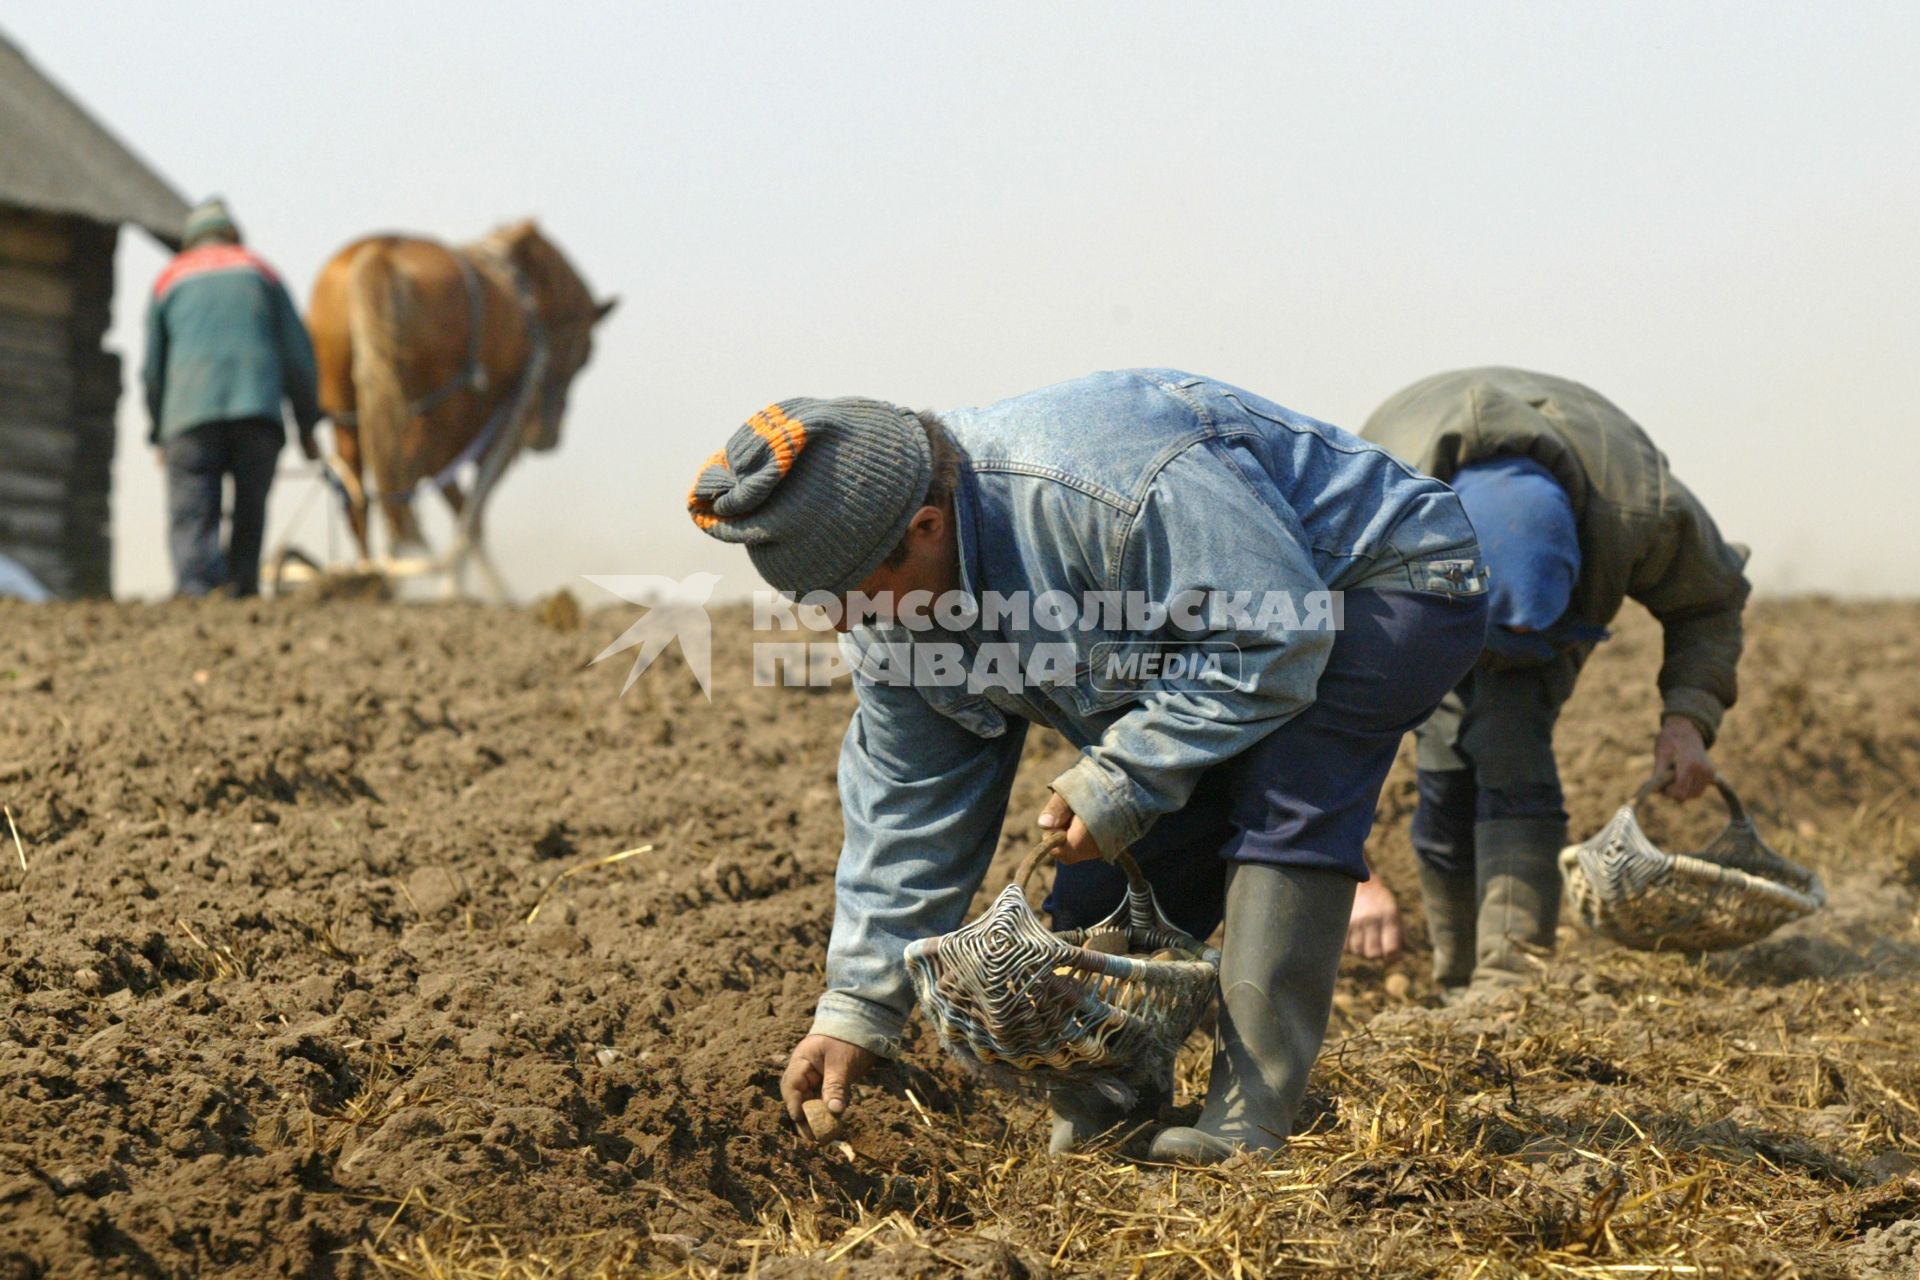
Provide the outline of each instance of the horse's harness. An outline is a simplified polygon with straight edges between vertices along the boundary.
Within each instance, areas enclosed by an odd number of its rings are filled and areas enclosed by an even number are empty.
[[[408,416],[417,418],[432,412],[463,391],[483,395],[490,384],[482,354],[486,310],[484,286],[473,254],[485,255],[487,265],[508,278],[528,333],[529,351],[511,390],[466,448],[431,478],[434,485],[443,488],[452,483],[462,466],[479,461],[484,469],[509,424],[520,422],[545,375],[549,356],[548,338],[529,280],[508,255],[483,244],[462,248],[442,246],[458,266],[468,302],[469,339],[463,366],[452,378],[407,405]],[[330,456],[322,473],[350,510],[354,506],[335,459]],[[344,411],[330,416],[342,427],[358,426],[358,413]],[[399,495],[378,495],[362,484],[366,501],[380,496],[408,500],[419,481]],[[503,457],[492,469],[505,465]]]

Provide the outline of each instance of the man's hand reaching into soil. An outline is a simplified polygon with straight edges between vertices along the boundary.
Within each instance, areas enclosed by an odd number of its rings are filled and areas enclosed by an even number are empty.
[[[794,1049],[783,1074],[780,1087],[783,1101],[794,1123],[805,1128],[802,1105],[808,1099],[820,1097],[834,1115],[842,1115],[851,1101],[851,1086],[868,1072],[878,1060],[874,1053],[859,1046],[824,1035],[808,1034]]]
[[[1668,715],[1663,721],[1655,746],[1654,776],[1671,775],[1662,793],[1677,801],[1686,802],[1698,797],[1712,784],[1716,774],[1699,728],[1692,720],[1682,716]]]

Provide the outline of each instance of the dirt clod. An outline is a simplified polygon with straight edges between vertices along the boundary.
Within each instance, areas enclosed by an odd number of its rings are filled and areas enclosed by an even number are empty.
[[[567,588],[560,588],[542,600],[537,607],[536,613],[542,623],[556,631],[569,633],[579,631],[583,623],[583,612],[576,597]]]
[[[802,1108],[807,1126],[816,1142],[827,1142],[838,1135],[842,1122],[840,1117],[834,1114],[824,1100],[814,1098],[803,1101]]]

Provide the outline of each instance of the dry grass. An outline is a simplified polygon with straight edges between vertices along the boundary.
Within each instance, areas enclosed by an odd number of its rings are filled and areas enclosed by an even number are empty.
[[[1920,927],[1896,910],[1869,929],[1821,919],[1748,951],[1698,959],[1577,944],[1534,985],[1473,1009],[1393,1008],[1328,1043],[1302,1118],[1304,1131],[1273,1164],[1244,1159],[1211,1171],[1174,1170],[1103,1155],[1047,1158],[1039,1108],[1015,1102],[1009,1138],[983,1142],[964,1114],[942,1115],[908,1097],[940,1170],[914,1179],[908,1208],[894,1187],[874,1204],[770,1190],[756,1229],[709,1237],[649,1236],[638,1212],[633,1233],[546,1241],[532,1252],[423,1199],[401,1206],[369,1256],[390,1276],[546,1280],[551,1277],[1021,1275],[1247,1277],[1321,1273],[1391,1277],[1804,1277],[1869,1275],[1853,1250],[1868,1229],[1920,1216],[1920,1069],[1910,1033],[1920,1020]],[[1912,861],[1914,835],[1891,810],[1865,806],[1846,828],[1787,851],[1835,867],[1848,845],[1865,840]],[[1181,1058],[1178,1085],[1189,1102],[1205,1087],[1206,1046],[1195,1040]],[[838,1158],[865,1163],[857,1121]]]
[[[550,897],[560,885],[575,875],[601,867],[616,864],[630,858],[652,852],[656,846],[649,844],[586,860],[564,870],[545,887],[523,922],[532,925]]]
[[[0,811],[4,814],[21,872],[26,874],[28,866],[23,845],[10,806],[0,806]]]
[[[176,918],[175,925],[190,946],[188,951],[176,953],[185,965],[205,981],[251,977],[251,965],[229,942],[211,941],[184,918]]]
[[[1914,1146],[1916,1072],[1901,1046],[1858,1033],[1881,1019],[1911,1015],[1912,1001],[1875,1003],[1871,981],[1822,988],[1780,1015],[1768,1033],[1737,1042],[1697,1023],[1690,1001],[1631,987],[1618,993],[1630,1015],[1600,1026],[1531,1008],[1502,1030],[1459,1028],[1415,1015],[1400,1029],[1352,1038],[1333,1049],[1319,1080],[1326,1110],[1279,1162],[1206,1171],[1166,1170],[1102,1157],[1046,1158],[1034,1127],[1008,1142],[978,1143],[958,1118],[930,1118],[927,1139],[952,1155],[944,1186],[916,1211],[869,1216],[856,1206],[777,1200],[754,1235],[697,1257],[628,1240],[611,1253],[591,1239],[548,1243],[537,1256],[515,1255],[477,1226],[445,1218],[377,1257],[393,1275],[499,1276],[737,1275],[772,1258],[810,1258],[831,1275],[835,1263],[899,1254],[903,1272],[928,1266],[955,1235],[1073,1275],[1262,1276],[1326,1269],[1369,1275],[1841,1275],[1839,1244],[1863,1227],[1920,1214],[1920,1182],[1902,1179],[1874,1188],[1869,1154]],[[1817,1127],[1841,1105],[1838,1135]],[[1712,981],[1693,971],[1694,995]]]
[[[308,1147],[325,1154],[338,1154],[353,1143],[363,1140],[400,1112],[416,1107],[441,1108],[453,1101],[430,1087],[413,1084],[413,1064],[387,1046],[364,1046],[371,1051],[368,1064],[362,1071],[358,1091],[338,1107],[309,1109]]]

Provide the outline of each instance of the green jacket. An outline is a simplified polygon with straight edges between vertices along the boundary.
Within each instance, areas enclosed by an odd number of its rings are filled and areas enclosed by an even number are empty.
[[[1645,606],[1664,625],[1664,660],[1658,679],[1665,713],[1683,715],[1698,724],[1709,744],[1737,694],[1736,670],[1743,644],[1742,609],[1751,588],[1743,573],[1747,549],[1724,542],[1708,512],[1670,472],[1666,459],[1637,424],[1598,393],[1569,380],[1508,368],[1481,368],[1432,376],[1395,394],[1370,417],[1361,434],[1444,482],[1464,465],[1500,455],[1524,455],[1552,471],[1572,499],[1583,560],[1568,612],[1578,621],[1607,626],[1628,595]]]
[[[284,286],[269,265],[240,245],[212,244],[179,253],[157,279],[148,312],[144,380],[151,425],[149,440],[155,444],[208,422],[254,418],[282,421],[282,400],[290,401],[300,432],[311,433],[319,419],[314,356],[310,339]]]

